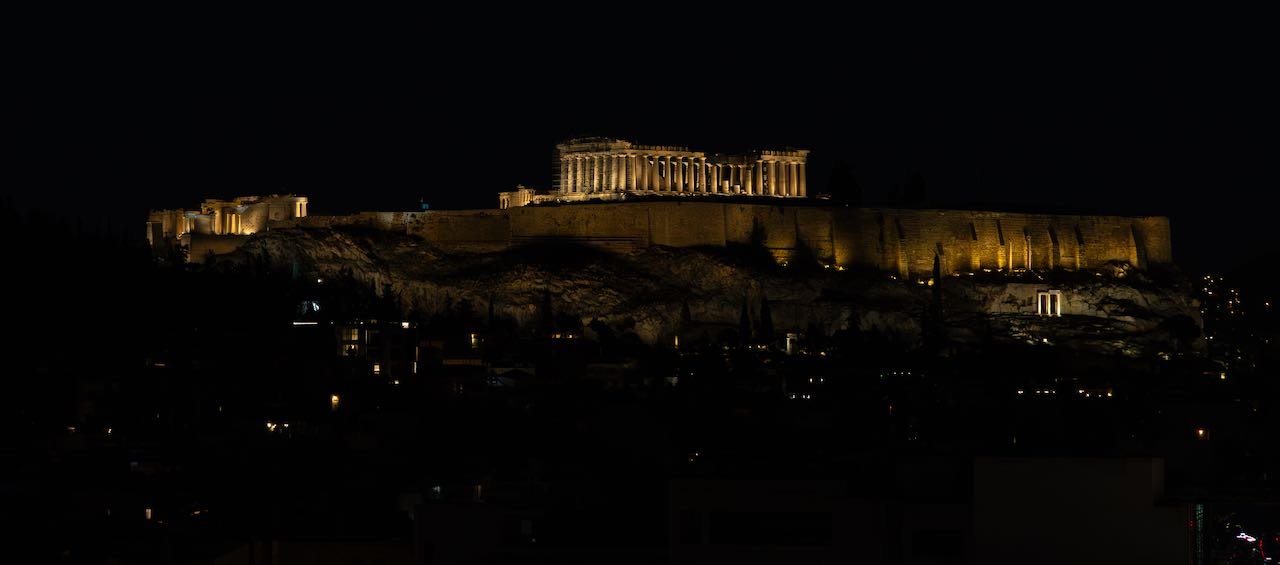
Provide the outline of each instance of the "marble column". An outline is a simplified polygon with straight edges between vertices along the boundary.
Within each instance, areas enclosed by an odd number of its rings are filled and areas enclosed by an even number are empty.
[[[714,186],[712,191],[717,193],[722,192],[723,189],[721,179],[721,167],[719,164],[715,164],[712,173],[712,177],[714,182]]]
[[[769,195],[778,195],[779,182],[778,175],[779,168],[777,161],[768,161],[768,179],[766,193]]]
[[[662,156],[655,156],[655,167],[653,171],[654,179],[654,190],[660,192],[666,190],[667,184],[667,177],[668,171],[666,158]]]
[[[619,184],[618,163],[618,157],[615,155],[610,155],[607,157],[608,161],[608,171],[609,169],[608,185],[605,190],[608,192],[615,192],[618,188]]]
[[[635,173],[635,189],[638,191],[647,190],[647,157],[643,155],[638,155],[634,157]]]
[[[673,176],[673,192],[684,192],[684,169],[683,158],[676,158],[674,162]]]
[[[656,157],[649,155],[643,157],[645,164],[645,177],[644,186],[646,191],[652,191],[657,189],[656,174]]]
[[[592,175],[592,184],[590,192],[594,192],[599,191],[603,183],[603,158],[598,155],[592,156],[592,166],[593,170]]]
[[[611,192],[616,186],[616,158],[612,155],[604,155],[605,165],[604,171],[605,169],[604,185],[601,189],[605,192]]]
[[[607,173],[605,156],[600,155],[595,156],[596,171],[593,192],[602,191],[607,183],[606,173]]]
[[[802,162],[797,163],[798,196],[807,197],[806,174],[806,164]]]
[[[574,163],[575,168],[573,192],[582,192],[585,181],[585,165],[583,157],[576,157]]]
[[[623,155],[615,155],[613,159],[615,167],[615,180],[611,191],[616,192],[624,190],[625,186],[625,160]]]
[[[636,156],[632,155],[627,155],[625,158],[627,168],[628,178],[627,176],[626,188],[633,191],[638,188],[637,181],[638,176],[637,171],[638,160]]]
[[[603,157],[604,163],[604,176],[601,190],[604,192],[611,192],[615,185],[615,173],[616,169],[614,156],[610,155],[606,155]]]
[[[619,157],[620,161],[620,172],[621,178],[619,188],[624,191],[632,189],[631,178],[631,159],[629,155],[622,155]]]
[[[599,157],[601,168],[599,191],[604,192],[608,190],[610,183],[609,175],[610,173],[610,160],[608,155],[603,155]]]
[[[699,187],[700,192],[705,193],[710,193],[709,180],[708,169],[705,157],[703,157],[698,159]]]
[[[763,180],[764,163],[763,160],[757,160],[755,166],[753,173],[753,182],[752,193],[758,195],[763,194],[764,187]]]
[[[612,173],[613,175],[613,160],[611,155],[604,155],[602,158],[602,171],[603,173],[600,191],[607,192],[611,191],[613,184]]]
[[[671,181],[671,175],[670,156],[659,157],[658,166],[655,172],[658,177],[658,190],[662,192],[670,191]]]

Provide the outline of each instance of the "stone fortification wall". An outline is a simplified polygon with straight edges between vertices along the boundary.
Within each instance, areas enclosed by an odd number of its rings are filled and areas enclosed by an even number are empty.
[[[460,211],[432,211],[419,214],[405,226],[408,233],[419,236],[438,245],[452,250],[476,252],[486,252],[497,251],[507,248],[512,241],[511,222],[506,213],[500,210],[464,210]]]
[[[944,210],[847,208],[800,204],[765,204],[667,201],[576,204],[560,206],[530,206],[499,210],[400,212],[367,212],[344,216],[312,216],[271,223],[272,228],[296,227],[313,228],[353,225],[399,231],[422,237],[446,250],[484,252],[538,242],[557,241],[580,242],[624,253],[654,245],[677,247],[714,246],[750,242],[755,229],[763,232],[765,245],[781,260],[789,258],[803,243],[818,257],[835,265],[872,267],[908,277],[929,276],[936,255],[944,273],[1010,269],[1091,269],[1112,262],[1126,262],[1141,268],[1173,262],[1168,219],[1160,217],[1087,216]]]
[[[582,242],[625,252],[653,245],[678,247],[713,246],[749,242],[755,229],[762,229],[766,246],[779,258],[786,259],[803,243],[819,257],[840,266],[868,266],[912,277],[931,273],[935,256],[939,257],[943,273],[968,272],[984,269],[1090,269],[1118,260],[1143,268],[1172,261],[1168,219],[1159,217],[1080,216],[949,210],[859,209],[798,205],[769,205],[676,201],[668,202],[611,203],[519,208],[504,211],[509,225],[505,231],[501,215],[423,215],[421,221],[427,226],[416,232],[447,247],[451,241],[446,234],[466,232],[470,242],[483,241],[494,247],[502,246],[504,236],[513,245],[549,240]],[[477,222],[464,231],[458,223]]]

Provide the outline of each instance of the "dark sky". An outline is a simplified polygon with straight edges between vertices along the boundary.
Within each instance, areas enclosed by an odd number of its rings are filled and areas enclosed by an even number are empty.
[[[440,20],[420,30],[328,27],[296,38],[270,28],[184,38],[182,29],[154,36],[44,34],[20,48],[9,76],[20,163],[32,172],[10,190],[20,207],[52,209],[141,235],[147,208],[195,206],[201,198],[285,191],[308,195],[312,214],[369,209],[412,209],[423,196],[436,208],[494,207],[497,192],[521,183],[545,188],[550,179],[553,144],[569,135],[596,134],[716,152],[789,145],[811,149],[810,187],[821,189],[838,159],[850,163],[869,201],[883,200],[887,189],[920,172],[934,204],[1166,215],[1174,221],[1174,256],[1188,268],[1230,268],[1273,246],[1277,102],[1274,34],[1191,18],[1174,26],[1142,17],[1106,24],[1027,25],[1011,30],[899,19],[887,27],[874,20],[831,20],[836,14],[804,12],[789,18],[719,22],[731,28],[768,24],[787,30],[760,44],[690,20],[689,31],[709,30],[696,40],[652,32],[662,19],[641,21],[642,39],[624,37],[633,27],[556,39],[563,29],[545,29],[519,20],[536,14],[510,14],[501,25],[456,27]]]

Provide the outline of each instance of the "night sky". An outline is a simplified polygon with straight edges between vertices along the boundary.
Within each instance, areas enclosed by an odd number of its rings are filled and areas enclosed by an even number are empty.
[[[834,14],[803,13],[804,25],[784,19],[773,23],[805,33],[778,35],[779,45],[753,45],[707,37],[693,43],[665,34],[640,41],[593,33],[556,41],[557,30],[523,26],[518,13],[482,30],[438,20],[422,30],[314,30],[304,39],[275,37],[271,28],[184,41],[181,30],[160,37],[43,35],[17,50],[9,76],[19,164],[30,171],[8,189],[21,209],[39,208],[141,238],[147,208],[194,207],[203,198],[281,192],[307,194],[312,214],[416,208],[421,197],[437,208],[495,207],[496,193],[521,183],[545,189],[551,180],[553,144],[574,135],[602,135],[713,152],[788,145],[811,149],[809,189],[822,189],[839,159],[849,163],[870,204],[884,201],[889,188],[922,173],[933,205],[1171,216],[1176,260],[1190,269],[1230,269],[1274,246],[1277,133],[1274,38],[1257,30],[1191,21],[1174,26],[1139,17],[1114,24],[1003,29],[951,28],[944,17],[922,25],[906,19],[885,30],[874,20],[830,21]]]

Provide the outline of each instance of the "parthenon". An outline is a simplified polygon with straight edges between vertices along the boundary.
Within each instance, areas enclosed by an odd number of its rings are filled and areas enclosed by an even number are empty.
[[[540,194],[526,188],[500,193],[500,209],[547,201],[610,200],[629,194],[698,195],[722,194],[803,198],[807,196],[806,165],[808,151],[798,149],[762,150],[736,155],[714,154],[692,151],[688,147],[639,145],[625,140],[606,138],[578,138],[557,145],[558,169],[554,183],[555,188],[550,194]]]

